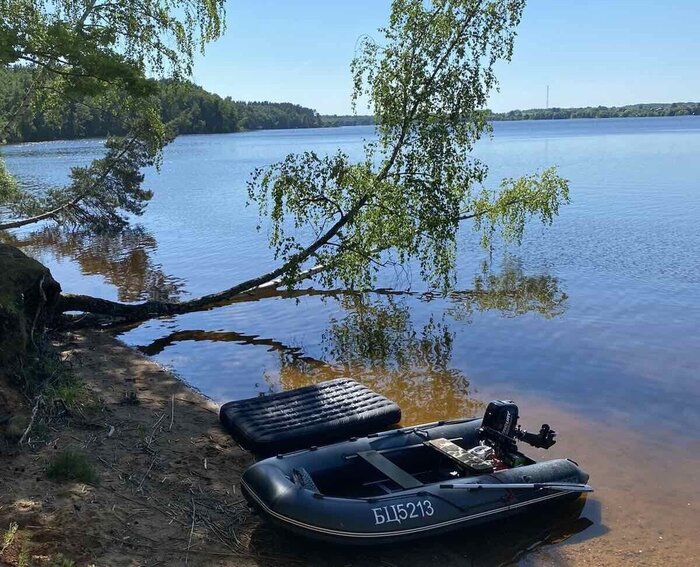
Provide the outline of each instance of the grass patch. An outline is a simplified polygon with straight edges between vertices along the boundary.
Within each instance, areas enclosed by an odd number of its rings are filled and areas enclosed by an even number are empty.
[[[76,407],[87,401],[89,393],[83,381],[75,375],[69,365],[62,360],[59,354],[46,338],[42,337],[37,342],[36,347],[26,361],[21,371],[16,374],[17,381],[26,397],[33,398],[41,394],[49,402],[62,402],[65,407]]]
[[[55,456],[50,462],[46,472],[47,477],[52,480],[60,482],[72,481],[95,485],[97,482],[97,475],[93,466],[85,455],[81,453],[70,451],[63,451]]]
[[[8,529],[4,531],[2,539],[2,543],[0,545],[0,555],[12,544],[16,535],[18,528],[18,524],[15,522],[11,522],[8,527]]]
[[[29,552],[28,548],[25,543],[21,548],[17,560],[17,567],[29,567]]]
[[[75,562],[71,560],[66,558],[61,554],[57,555],[51,562],[50,567],[75,567]]]
[[[61,379],[49,385],[47,389],[47,397],[57,400],[61,400],[69,407],[74,407],[84,402],[87,394],[85,384],[72,374],[65,372]]]

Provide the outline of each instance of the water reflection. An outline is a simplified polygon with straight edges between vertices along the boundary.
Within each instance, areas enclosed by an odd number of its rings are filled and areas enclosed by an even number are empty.
[[[269,390],[295,388],[340,376],[351,376],[399,403],[403,410],[405,422],[431,421],[451,416],[471,415],[482,411],[482,403],[470,395],[470,381],[463,360],[453,361],[455,329],[471,329],[451,323],[469,321],[477,313],[494,312],[507,318],[533,312],[547,319],[565,312],[567,297],[556,278],[546,274],[527,275],[518,259],[506,257],[496,272],[485,264],[469,289],[452,291],[446,294],[408,292],[382,289],[371,292],[309,289],[271,290],[242,300],[273,298],[313,298],[323,303],[329,315],[311,352],[291,339],[273,335],[262,336],[228,328],[209,330],[183,328],[183,320],[176,320],[169,334],[161,334],[150,343],[137,347],[146,354],[156,357],[174,345],[190,343],[233,343],[251,347],[260,346],[277,354],[278,364],[266,367],[254,380],[259,385],[261,377]],[[98,275],[114,286],[121,301],[136,301],[156,297],[169,300],[177,299],[182,293],[183,281],[166,274],[153,258],[157,250],[156,238],[141,227],[133,227],[115,235],[99,235],[51,228],[3,238],[37,257],[50,253],[57,261],[68,260],[77,262],[83,275]],[[428,313],[427,320],[418,321],[416,311]],[[416,302],[433,305],[417,311]],[[196,385],[199,376],[187,376]],[[198,347],[186,347],[191,353]]]
[[[396,401],[411,421],[430,421],[448,416],[471,415],[480,410],[482,405],[469,397],[469,379],[461,370],[451,367],[455,332],[450,328],[445,315],[431,314],[426,322],[416,326],[411,316],[410,303],[404,298],[362,296],[340,298],[343,317],[332,317],[320,340],[325,359],[332,360],[348,374]],[[281,372],[281,378],[284,389],[296,387],[299,375]]]
[[[7,234],[0,235],[5,242],[21,248],[27,253],[39,259],[50,253],[57,262],[69,260],[77,263],[83,275],[99,275],[116,288],[118,299],[124,302],[133,302],[149,299],[174,300],[179,298],[184,287],[183,280],[164,273],[161,266],[152,259],[157,249],[157,242],[153,235],[140,226],[128,228],[116,234],[94,234],[86,232],[65,230],[58,227],[47,227],[30,233],[13,235]]]
[[[471,395],[469,378],[453,359],[455,339],[454,319],[463,320],[476,312],[491,311],[510,317],[531,312],[547,317],[557,316],[565,311],[567,299],[556,278],[547,275],[527,276],[518,261],[508,260],[497,273],[484,271],[475,279],[473,288],[443,295],[400,292],[385,289],[374,292],[358,292],[335,290],[301,289],[290,291],[266,291],[265,297],[310,298],[320,302],[330,315],[311,349],[272,337],[230,330],[188,330],[181,327],[189,319],[177,318],[171,323],[174,331],[137,347],[146,354],[159,357],[167,348],[180,347],[178,352],[193,352],[195,347],[181,347],[182,342],[231,343],[249,346],[260,346],[275,353],[277,364],[266,365],[262,375],[267,390],[291,389],[341,376],[351,376],[394,400],[402,407],[405,423],[436,420],[448,417],[480,413],[484,406]],[[417,321],[415,301],[436,304],[428,312],[427,320]],[[256,388],[259,392],[259,378],[255,377]]]
[[[324,362],[305,355],[302,348],[290,346],[280,341],[232,331],[228,332],[222,331],[204,331],[200,330],[190,331],[185,330],[175,332],[171,334],[157,339],[148,345],[138,346],[138,350],[149,356],[156,356],[170,346],[180,342],[187,341],[199,342],[203,341],[226,342],[233,342],[245,345],[264,346],[279,353],[286,365],[294,362],[306,364],[313,366],[325,366]]]
[[[549,319],[563,314],[566,308],[567,295],[560,287],[558,279],[547,274],[535,276],[525,274],[521,259],[507,255],[499,272],[491,272],[489,263],[483,263],[481,273],[474,278],[473,290],[465,292],[454,291],[448,294],[453,303],[447,312],[458,320],[470,320],[474,312],[480,312],[496,310],[505,317],[516,317],[531,312],[537,313],[543,317]]]
[[[470,290],[454,291],[445,296],[427,293],[418,296],[422,302],[447,301],[442,315],[435,315],[440,309],[432,309],[427,321],[417,326],[412,317],[412,304],[405,295],[375,294],[354,294],[337,297],[342,317],[332,316],[320,339],[323,359],[333,362],[333,371],[353,377],[397,402],[403,411],[404,421],[415,423],[480,413],[484,404],[470,396],[468,375],[452,365],[455,332],[450,326],[450,319],[468,319],[473,312],[494,311],[510,317],[532,312],[551,318],[565,312],[567,295],[559,288],[558,280],[550,275],[527,276],[517,260],[507,259],[498,273],[490,272],[486,265]],[[282,360],[278,379],[283,389],[295,388],[329,378],[327,367],[301,368],[294,359],[290,362]],[[268,373],[266,379],[271,383],[275,377]]]

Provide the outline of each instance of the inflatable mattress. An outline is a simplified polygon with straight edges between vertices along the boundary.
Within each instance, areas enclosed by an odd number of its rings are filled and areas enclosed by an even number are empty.
[[[401,411],[397,404],[352,379],[340,378],[289,391],[229,402],[222,406],[219,414],[222,425],[238,443],[258,456],[264,456],[327,444],[352,437],[359,437],[389,428],[401,420]]]

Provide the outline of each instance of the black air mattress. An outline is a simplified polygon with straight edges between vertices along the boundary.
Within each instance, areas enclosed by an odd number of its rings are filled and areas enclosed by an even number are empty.
[[[220,410],[220,420],[224,428],[245,448],[260,456],[282,453],[330,443],[355,436],[359,437],[388,428],[400,421],[401,411],[397,404],[353,380],[341,378],[289,391],[225,403]]]

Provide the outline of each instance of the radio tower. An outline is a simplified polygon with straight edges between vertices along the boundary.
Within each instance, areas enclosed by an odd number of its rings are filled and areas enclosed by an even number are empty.
[[[549,85],[547,85],[546,90],[546,109],[550,108],[549,107]]]

